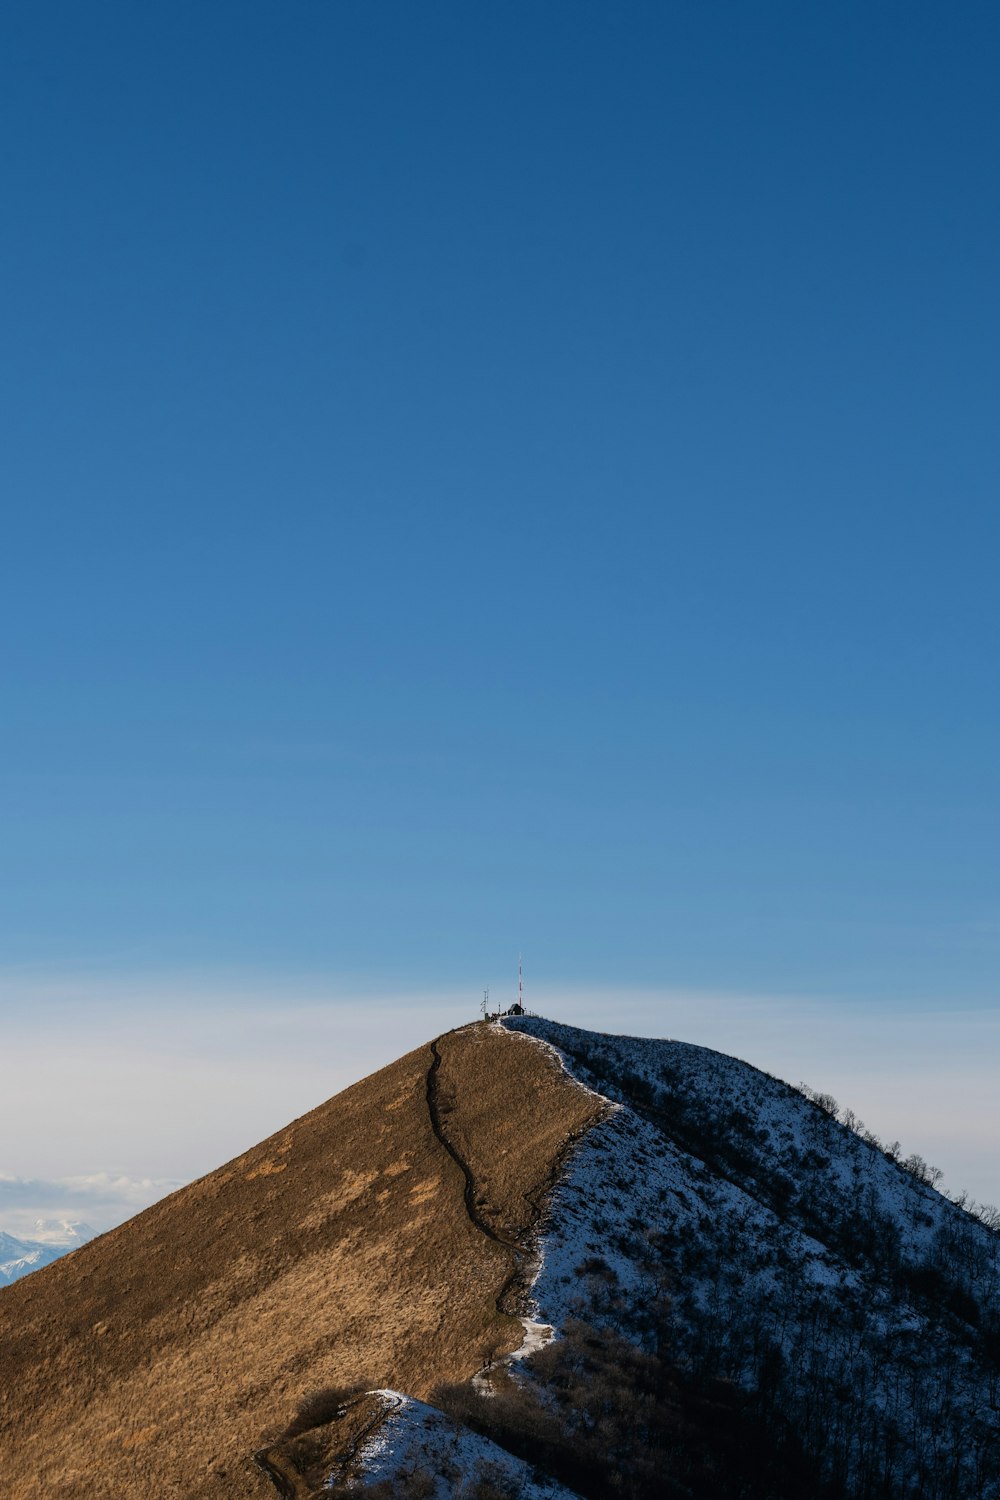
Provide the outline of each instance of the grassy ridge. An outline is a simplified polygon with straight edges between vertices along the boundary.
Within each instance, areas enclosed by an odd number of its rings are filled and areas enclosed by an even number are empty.
[[[282,1433],[304,1392],[324,1386],[394,1386],[422,1396],[440,1381],[467,1377],[493,1351],[517,1345],[520,1326],[497,1309],[496,1296],[511,1273],[510,1251],[484,1235],[465,1212],[463,1173],[433,1132],[426,1103],[430,1048],[421,1048],[338,1096],[242,1156],[56,1264],[0,1292],[0,1446],[5,1500],[126,1500],[152,1493],[192,1500],[241,1500],[275,1493],[251,1457],[266,1435]],[[565,1140],[593,1114],[593,1105],[531,1042],[494,1028],[477,1027],[442,1038],[445,1126],[468,1155],[488,1211],[521,1232],[530,1223],[534,1200]]]

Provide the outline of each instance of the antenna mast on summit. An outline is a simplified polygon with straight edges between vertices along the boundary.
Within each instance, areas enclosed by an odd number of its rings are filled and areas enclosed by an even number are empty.
[[[518,966],[518,1006],[523,1012],[523,989],[522,960],[521,956],[519,953]]]

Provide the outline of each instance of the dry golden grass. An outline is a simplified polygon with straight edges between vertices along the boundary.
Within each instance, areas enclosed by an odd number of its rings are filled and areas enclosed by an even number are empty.
[[[59,1262],[0,1292],[0,1492],[6,1500],[118,1500],[155,1495],[183,1500],[246,1500],[275,1493],[250,1456],[285,1428],[303,1394],[323,1386],[391,1385],[422,1397],[440,1382],[467,1378],[491,1351],[516,1347],[520,1325],[497,1311],[496,1297],[511,1275],[512,1255],[469,1221],[463,1173],[432,1131],[425,1092],[432,1051],[426,1046],[352,1087],[259,1146]],[[475,1172],[484,1221],[504,1238],[523,1238],[565,1142],[595,1118],[594,1104],[528,1038],[478,1025],[442,1038],[437,1082],[443,1127]]]
[[[511,1086],[510,1067],[497,1067],[496,1026],[472,1026],[449,1036],[441,1049],[446,1056],[439,1076],[440,1102],[446,1134],[472,1170],[479,1192],[476,1209],[494,1233],[519,1243],[526,1240],[566,1145],[595,1120],[595,1098],[567,1080],[540,1045],[518,1033],[499,1032],[500,1036],[517,1036],[537,1055],[529,1061],[522,1051],[516,1057],[516,1089]],[[560,1110],[550,1107],[554,1084],[560,1084],[567,1093]]]

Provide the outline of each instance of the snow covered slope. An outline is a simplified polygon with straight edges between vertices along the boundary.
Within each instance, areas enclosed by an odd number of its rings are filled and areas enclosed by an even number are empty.
[[[621,1106],[583,1139],[555,1193],[541,1245],[542,1263],[533,1291],[538,1316],[558,1327],[572,1317],[613,1328],[644,1348],[670,1348],[680,1367],[699,1376],[723,1377],[773,1404],[847,1493],[919,1494],[922,1499],[1000,1497],[1000,1237],[797,1091],[735,1058],[688,1044],[597,1035],[531,1017],[504,1023],[558,1049],[573,1076]]]
[[[364,1449],[364,1471],[366,1486],[386,1485],[393,1495],[414,1490],[429,1500],[448,1500],[490,1492],[498,1496],[516,1496],[518,1500],[574,1500],[573,1493],[484,1437],[450,1420],[435,1408],[394,1391],[379,1392],[387,1407],[387,1419]]]

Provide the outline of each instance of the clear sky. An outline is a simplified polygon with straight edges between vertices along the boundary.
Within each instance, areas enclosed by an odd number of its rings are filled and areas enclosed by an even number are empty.
[[[39,1139],[42,1116],[86,1142],[90,1074],[46,1071],[45,1037],[160,1036],[175,1015],[223,1016],[241,986],[262,1015],[325,1002],[345,1035],[370,1017],[355,1073],[448,1024],[458,997],[510,982],[518,948],[546,993],[617,995],[608,1025],[669,1032],[648,996],[756,997],[814,1036],[870,1018],[867,1059],[915,1088],[892,1038],[947,1035],[970,1058],[996,1015],[1000,922],[997,664],[1000,12],[990,4],[509,3],[51,3],[7,5],[0,22],[3,529],[0,538],[0,997],[9,1038],[35,1024],[38,1050],[6,1053],[26,1134]],[[0,1175],[35,1172],[5,1126]],[[153,1176],[194,1170],[181,1147]],[[276,1030],[266,1055],[295,1076]],[[111,1171],[107,1155],[64,1171]]]

